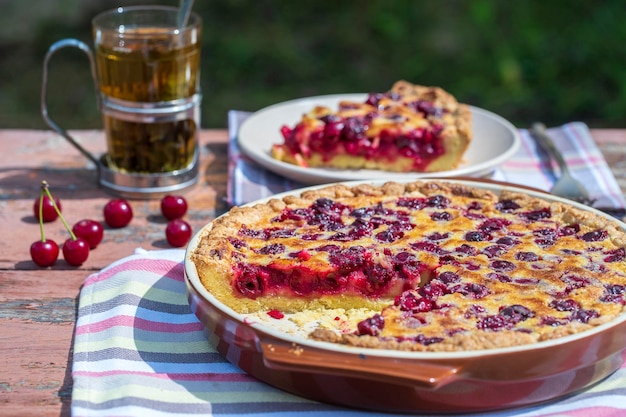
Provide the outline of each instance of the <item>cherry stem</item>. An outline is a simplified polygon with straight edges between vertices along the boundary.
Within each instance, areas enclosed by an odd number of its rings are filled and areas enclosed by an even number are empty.
[[[46,242],[44,231],[43,222],[43,203],[44,195],[43,188],[40,194],[40,198],[38,212],[39,210],[39,223],[41,239],[42,242]]]
[[[70,234],[72,240],[77,240],[76,236],[66,221],[64,217],[58,207],[55,200],[50,192],[48,187],[48,183],[44,180],[43,182],[42,180],[42,190],[46,193],[52,204],[57,214],[61,220],[69,234]]]

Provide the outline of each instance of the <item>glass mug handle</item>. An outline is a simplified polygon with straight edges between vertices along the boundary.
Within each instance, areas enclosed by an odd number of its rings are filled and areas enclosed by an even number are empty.
[[[95,63],[92,51],[87,44],[76,39],[63,39],[52,44],[48,50],[44,60],[42,88],[41,93],[41,113],[47,125],[61,135],[86,157],[96,165],[99,184],[101,172],[99,160],[80,145],[66,130],[62,128],[50,118],[48,113],[47,100],[48,68],[50,59],[54,53],[61,49],[68,47],[75,47],[81,50],[89,57],[91,73],[96,89],[96,94],[98,91],[98,83],[96,73]],[[98,111],[100,111],[101,104],[99,98],[97,98]]]

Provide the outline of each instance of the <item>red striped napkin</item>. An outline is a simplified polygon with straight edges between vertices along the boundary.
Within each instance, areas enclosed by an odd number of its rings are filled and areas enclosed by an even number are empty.
[[[184,250],[174,249],[148,252],[142,250],[109,266],[87,278],[80,294],[73,353],[73,387],[71,411],[73,416],[155,416],[188,417],[200,415],[270,417],[355,417],[390,416],[387,414],[362,412],[307,400],[276,389],[249,376],[222,357],[209,342],[209,334],[193,313],[188,304],[183,274]],[[626,415],[626,364],[601,383],[581,393],[545,405],[488,414],[493,417],[605,417]]]
[[[615,209],[625,208],[626,204],[620,188],[606,161],[593,139],[587,126],[579,121],[548,129],[554,141],[555,145],[562,153],[574,177],[585,183],[596,207]],[[237,144],[238,129],[250,113],[231,110],[229,114],[229,175],[228,202],[233,205],[239,205],[270,196],[277,193],[303,187],[303,185],[268,171],[252,161],[245,155],[241,153]],[[546,156],[530,136],[526,129],[519,129],[521,145],[517,153],[494,172],[493,179],[537,188],[549,191],[559,175],[558,166]]]

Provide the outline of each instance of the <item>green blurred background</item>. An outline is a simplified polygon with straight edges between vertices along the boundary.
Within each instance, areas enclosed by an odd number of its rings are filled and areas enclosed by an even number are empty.
[[[285,0],[196,0],[194,10],[203,17],[202,124],[204,128],[224,128],[228,109],[254,111],[274,103],[305,96],[387,90],[396,80],[403,79],[420,84],[441,86],[456,96],[459,100],[500,114],[522,128],[539,119],[550,126],[574,120],[584,121],[592,127],[626,127],[626,3],[622,0],[363,0],[359,1]],[[50,44],[65,37],[74,37],[91,44],[90,20],[98,12],[120,6],[147,4],[177,5],[178,1],[42,0],[0,0],[0,128],[46,128],[39,113],[43,58]],[[50,114],[65,128],[102,128],[86,57],[78,51],[64,50],[51,61],[49,96]]]

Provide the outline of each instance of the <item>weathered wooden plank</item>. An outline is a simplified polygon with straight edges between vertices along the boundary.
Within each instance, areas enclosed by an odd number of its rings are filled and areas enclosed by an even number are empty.
[[[10,416],[48,416],[69,415],[69,407],[71,395],[71,364],[70,360],[74,323],[66,321],[55,323],[29,320],[0,318],[0,327],[3,331],[0,340],[0,414]]]
[[[5,236],[0,241],[0,270],[40,270],[30,259],[29,248],[31,243],[40,238],[39,226],[33,214],[33,204],[39,193],[41,181],[45,179],[49,184],[52,192],[61,199],[64,215],[70,226],[85,217],[103,222],[102,210],[107,201],[114,197],[96,186],[94,173],[86,159],[56,135],[45,131],[2,131],[3,151],[0,155],[0,227]],[[160,215],[159,200],[131,200],[135,217],[129,226],[121,229],[105,228],[105,236],[101,245],[91,253],[88,260],[81,268],[85,270],[98,270],[116,260],[129,255],[137,248],[152,249],[168,248],[164,233],[167,221]],[[226,209],[227,148],[225,131],[204,131],[201,135],[201,179],[199,184],[184,193],[189,205],[189,210],[186,219],[195,231]],[[60,244],[69,237],[60,220],[43,225],[46,237]],[[98,132],[87,131],[83,134],[85,145],[95,149],[95,143],[103,140]],[[51,269],[72,269],[60,259]]]

